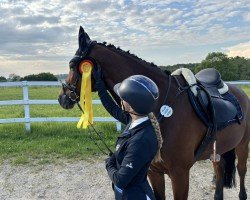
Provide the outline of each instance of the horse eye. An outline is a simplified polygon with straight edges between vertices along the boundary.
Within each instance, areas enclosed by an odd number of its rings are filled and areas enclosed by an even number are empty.
[[[75,66],[76,65],[72,62],[70,62],[69,65],[70,69],[74,68]]]

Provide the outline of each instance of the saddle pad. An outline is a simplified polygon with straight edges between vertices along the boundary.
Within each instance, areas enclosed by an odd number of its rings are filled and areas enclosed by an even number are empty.
[[[194,95],[197,96],[197,85],[196,87],[197,82],[196,78],[192,71],[190,69],[186,68],[181,68],[176,70],[170,75],[182,75],[188,84],[190,86],[192,86],[190,88]],[[219,89],[218,90],[220,94],[226,94],[224,93],[228,92],[228,87],[223,81],[223,87]]]
[[[217,129],[218,131],[221,130],[227,126],[231,124],[237,122],[239,122],[244,118],[242,110],[238,101],[234,95],[228,92],[226,92],[226,93],[221,96],[226,100],[229,101],[236,107],[237,111],[237,113],[235,117],[229,120],[222,122],[220,121],[217,125]],[[200,118],[205,125],[209,127],[212,125],[207,115],[204,111],[202,107],[195,96],[191,90],[188,90],[188,94],[190,102],[199,118]]]

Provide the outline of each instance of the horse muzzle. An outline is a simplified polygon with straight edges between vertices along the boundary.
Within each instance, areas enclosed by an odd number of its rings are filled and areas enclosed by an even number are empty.
[[[70,99],[67,95],[63,94],[59,95],[58,101],[62,108],[67,109],[72,109],[74,107],[75,103],[75,102]]]

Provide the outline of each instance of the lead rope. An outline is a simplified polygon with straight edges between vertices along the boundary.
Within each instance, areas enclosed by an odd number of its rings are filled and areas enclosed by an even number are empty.
[[[168,82],[168,87],[167,92],[164,99],[163,104],[164,105],[167,100],[167,99],[171,85],[171,79],[172,81],[171,76],[172,75],[169,75],[168,80],[167,84]],[[161,120],[162,122],[163,116],[161,113],[161,111],[158,115],[157,119],[160,124]]]
[[[98,148],[104,155],[109,155],[110,157],[113,153],[106,143],[105,142],[103,138],[99,132],[97,131],[96,130],[92,124],[88,120],[88,122],[92,128],[94,133],[96,133],[96,134],[104,145],[108,151],[110,153],[108,153],[101,149],[101,148],[96,141],[91,135],[91,130],[88,126],[89,136],[89,137]],[[74,102],[75,102],[82,113],[83,114],[84,114],[84,110],[82,108],[79,103],[79,97],[76,93],[75,89],[76,89],[75,87],[66,83],[62,83],[61,79],[60,81],[62,85],[63,89],[66,88],[70,90],[70,95],[70,96],[66,95]],[[74,97],[72,95],[73,93]]]
[[[90,123],[89,123],[92,128],[94,133],[96,133],[96,134],[104,145],[108,151],[110,153],[108,153],[101,149],[99,145],[97,143],[95,139],[91,136],[91,131],[89,127],[88,129],[90,134],[89,135],[90,138],[99,149],[104,155],[109,155],[110,157],[113,153],[112,151],[108,146],[99,132],[97,131],[96,130],[92,124]],[[84,114],[84,112],[82,108],[79,103],[79,101],[75,102],[77,103],[77,105],[82,113]]]

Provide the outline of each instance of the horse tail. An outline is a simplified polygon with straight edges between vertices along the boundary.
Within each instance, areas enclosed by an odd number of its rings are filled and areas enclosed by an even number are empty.
[[[225,162],[224,179],[223,184],[225,188],[231,188],[236,186],[235,175],[236,170],[235,163],[236,156],[235,155],[235,149],[233,149],[223,154],[222,155],[223,158]]]

